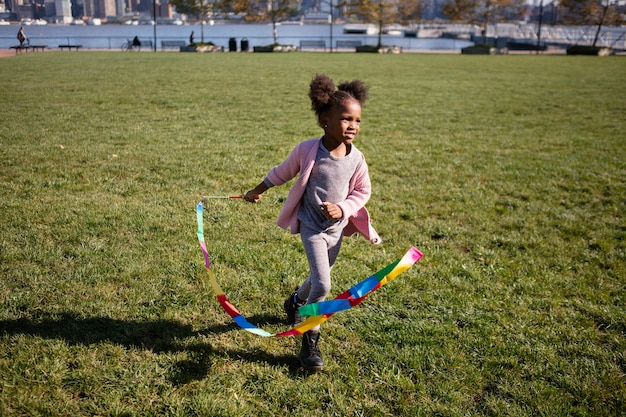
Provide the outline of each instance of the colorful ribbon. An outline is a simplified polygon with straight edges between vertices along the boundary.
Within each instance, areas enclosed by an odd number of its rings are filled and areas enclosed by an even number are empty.
[[[196,209],[198,227],[197,234],[199,243],[202,250],[210,282],[219,303],[226,312],[240,327],[249,332],[265,337],[279,337],[300,335],[328,320],[333,314],[350,308],[359,304],[369,295],[408,269],[424,255],[419,250],[413,247],[399,260],[391,264],[342,293],[332,300],[300,306],[299,311],[302,316],[309,316],[305,320],[289,330],[278,334],[270,333],[251,324],[228,299],[224,292],[217,282],[211,269],[211,263],[204,238],[203,215],[203,206],[200,201]]]

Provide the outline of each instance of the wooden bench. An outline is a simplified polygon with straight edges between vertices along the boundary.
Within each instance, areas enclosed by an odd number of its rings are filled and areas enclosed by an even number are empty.
[[[66,48],[70,51],[71,51],[73,47],[77,52],[79,48],[82,48],[82,45],[66,44],[64,44],[62,45],[57,46],[62,50]]]
[[[29,47],[34,51],[41,51],[43,52],[47,46],[48,45],[30,45]]]
[[[27,45],[14,45],[16,46],[12,46],[8,49],[14,49],[16,53],[16,55],[21,52],[28,52],[29,46]]]
[[[355,48],[361,46],[362,46],[362,42],[359,40],[337,40],[336,43],[336,47],[337,49],[344,48]]]
[[[185,41],[173,40],[162,40],[161,43],[161,47],[162,49],[169,48],[177,48],[186,46],[186,45]]]
[[[300,43],[300,49],[307,48],[307,47],[314,48],[322,48],[325,52],[326,50],[326,44],[324,40],[301,40]]]

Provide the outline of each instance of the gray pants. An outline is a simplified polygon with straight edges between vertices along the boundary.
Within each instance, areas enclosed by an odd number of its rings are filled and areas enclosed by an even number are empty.
[[[331,270],[336,260],[340,250],[343,234],[343,228],[339,227],[329,232],[324,232],[314,231],[301,224],[300,231],[304,249],[308,262],[310,271],[309,275],[301,285],[298,290],[298,298],[302,300],[307,300],[307,304],[324,301],[331,288]],[[311,330],[320,330],[318,326]]]

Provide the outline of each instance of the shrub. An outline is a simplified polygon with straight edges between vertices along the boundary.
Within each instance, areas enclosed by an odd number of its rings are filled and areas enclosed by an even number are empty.
[[[578,45],[574,45],[567,48],[567,55],[591,55],[602,56],[613,55],[614,51],[609,48],[594,46]]]
[[[378,46],[370,45],[365,45],[361,46],[357,46],[356,48],[356,52],[374,53],[378,53]]]
[[[293,45],[270,44],[271,45],[259,46],[254,46],[253,49],[254,52],[293,52],[298,51],[298,47]]]

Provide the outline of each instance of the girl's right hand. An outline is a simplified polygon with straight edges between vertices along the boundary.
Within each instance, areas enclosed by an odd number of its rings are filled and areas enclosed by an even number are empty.
[[[256,203],[261,199],[261,195],[256,193],[252,190],[251,190],[247,192],[246,193],[243,198],[245,200],[252,203]]]
[[[264,183],[266,182],[261,182],[254,188],[246,192],[246,193],[243,197],[243,199],[249,202],[253,203],[257,203],[261,198],[261,194],[266,191],[269,187]]]

